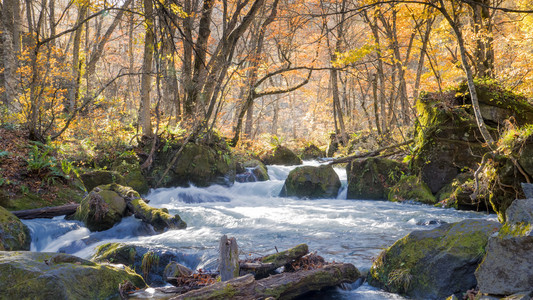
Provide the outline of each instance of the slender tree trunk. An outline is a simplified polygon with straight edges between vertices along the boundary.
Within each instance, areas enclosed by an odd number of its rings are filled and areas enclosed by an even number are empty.
[[[80,79],[80,69],[81,67],[79,57],[80,59],[80,51],[81,37],[83,29],[83,26],[79,26],[77,30],[74,32],[74,36],[73,45],[71,71],[72,77],[70,81],[68,92],[68,101],[66,104],[65,109],[70,112],[74,111],[76,107],[79,95]],[[88,9],[88,3],[81,5],[78,10],[78,16],[76,24],[80,24],[85,17],[87,13]]]
[[[443,0],[438,0],[441,5],[440,10],[452,28],[456,36],[460,51],[462,64],[466,74],[467,78],[467,82],[472,102],[472,106],[477,124],[480,131],[486,143],[490,146],[494,145],[494,140],[490,134],[484,122],[481,112],[478,98],[477,93],[474,82],[474,76],[469,63],[466,48],[459,21],[453,18],[450,15],[445,8]]]
[[[144,49],[141,82],[141,98],[139,118],[143,136],[152,137],[153,133],[151,121],[151,100],[152,68],[152,64],[154,49],[154,21],[152,0],[144,0],[145,26],[146,26],[145,35]]]
[[[494,71],[494,52],[492,44],[493,44],[492,24],[491,15],[488,6],[492,5],[490,0],[476,0],[468,4],[471,6],[473,13],[473,22],[475,41],[475,48],[473,52],[473,64],[475,72],[474,77],[488,77],[492,78],[495,76]]]
[[[378,106],[378,87],[377,78],[376,74],[374,74],[372,80],[373,102],[375,120],[376,128],[378,132],[379,135],[382,135],[382,131],[380,127],[380,120]]]
[[[420,50],[419,60],[417,66],[416,77],[413,92],[413,101],[416,101],[419,95],[420,83],[424,65],[425,58],[427,51],[430,36],[432,28],[433,23],[435,19],[431,18],[426,21],[426,28],[423,36],[419,29],[418,29],[421,38],[422,46]]]

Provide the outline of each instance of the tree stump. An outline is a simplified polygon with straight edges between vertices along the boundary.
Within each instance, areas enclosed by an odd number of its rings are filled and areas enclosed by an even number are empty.
[[[219,270],[221,278],[221,281],[226,281],[234,278],[239,276],[239,266],[238,251],[238,247],[235,237],[228,238],[225,234],[221,238],[219,247],[220,249],[220,253]]]

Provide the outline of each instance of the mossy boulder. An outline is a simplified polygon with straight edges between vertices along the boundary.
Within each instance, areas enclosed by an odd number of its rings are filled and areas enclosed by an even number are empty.
[[[437,206],[444,207],[451,207],[462,210],[486,211],[493,212],[491,205],[485,197],[479,197],[476,199],[472,199],[471,196],[474,192],[475,188],[474,185],[474,177],[473,172],[467,172],[465,173],[461,173],[449,183],[442,188],[437,194],[436,197],[438,202]]]
[[[280,145],[277,146],[266,154],[261,157],[261,160],[267,165],[284,165],[289,166],[302,164],[302,161],[293,151],[286,147]]]
[[[127,281],[131,282],[136,288],[144,288],[146,285],[143,278],[127,267],[118,267],[97,264],[71,255],[59,253],[31,252],[8,252],[0,251],[0,284],[1,298],[13,299],[108,299],[119,296],[119,285]]]
[[[191,276],[194,272],[194,271],[187,267],[174,261],[170,261],[166,266],[163,272],[163,279],[168,282],[171,278],[184,277]]]
[[[397,184],[403,174],[407,174],[407,166],[400,162],[384,158],[369,158],[362,160],[355,160],[348,164],[346,168],[347,172],[348,187],[347,196],[348,199],[360,199],[377,200],[386,199],[390,188]]]
[[[148,247],[140,245],[121,243],[106,243],[96,248],[95,253],[90,260],[101,264],[105,262],[116,264],[122,264],[127,266],[143,276],[146,282],[153,286],[162,286],[166,284],[165,274],[167,273],[167,266],[173,262],[179,262],[190,265],[194,267],[199,263],[199,258],[173,252],[169,249],[161,248]]]
[[[93,189],[82,201],[76,212],[72,217],[72,219],[84,222],[88,229],[92,231],[100,231],[109,229],[119,222],[125,214],[127,206],[126,198],[140,198],[140,196],[137,192],[130,188],[121,186],[117,184],[100,185]]]
[[[25,225],[15,216],[4,208],[0,206],[0,251],[28,250],[30,250],[31,238],[30,232],[26,225]]]
[[[300,155],[300,158],[304,160],[310,160],[314,159],[325,158],[326,156],[326,152],[317,147],[317,146],[313,144],[309,144],[309,145],[305,147],[302,151]]]
[[[231,185],[235,179],[235,160],[229,148],[224,140],[215,136],[212,142],[203,141],[191,142],[187,143],[184,148],[178,159],[173,163],[174,157],[183,144],[179,141],[170,139],[163,142],[164,146],[158,147],[152,167],[146,176],[150,179],[150,186],[167,187],[194,185],[204,187],[212,184]],[[171,165],[169,170],[162,180],[160,179],[169,165]]]
[[[236,181],[241,182],[245,182],[266,181],[270,179],[268,173],[267,168],[260,160],[249,158],[242,161],[237,162],[236,167]]]
[[[452,294],[460,293],[475,287],[477,282],[474,273],[484,254],[489,236],[498,231],[501,226],[498,222],[483,220],[465,220],[460,222],[444,224],[432,230],[414,231],[396,242],[389,248],[382,252],[374,262],[369,273],[368,279],[370,284],[384,289],[391,292],[398,293],[417,299],[444,299]]]
[[[331,165],[323,165],[318,167],[312,166],[304,166],[296,168],[290,172],[281,191],[280,196],[295,196],[303,198],[309,198],[313,199],[320,198],[336,198],[338,191],[341,186],[341,181]]]
[[[92,191],[96,187],[102,185],[108,185],[106,184],[116,183],[124,186],[124,178],[119,173],[115,171],[103,170],[95,170],[97,171],[92,171],[81,174],[80,177],[85,187],[88,192]]]
[[[502,226],[497,235],[490,238],[486,249],[486,254],[475,275],[481,292],[489,294],[506,296],[525,291],[533,291],[533,260],[531,256],[533,252],[533,199],[527,199],[523,200],[515,200],[506,211],[506,218],[507,222]]]
[[[138,161],[131,162],[127,160],[122,160],[117,162],[112,165],[112,170],[120,174],[121,176],[121,181],[116,183],[126,186],[130,187],[142,195],[147,194],[150,188],[147,179],[143,174],[140,166]]]
[[[401,177],[397,184],[392,187],[389,191],[388,196],[388,201],[402,201],[411,200],[427,204],[435,204],[437,201],[435,197],[431,192],[428,186],[423,182],[415,175],[405,176]]]

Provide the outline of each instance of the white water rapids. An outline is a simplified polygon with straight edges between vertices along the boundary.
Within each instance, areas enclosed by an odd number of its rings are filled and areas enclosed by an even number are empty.
[[[110,242],[121,242],[168,250],[176,252],[181,259],[181,263],[193,269],[217,269],[218,240],[224,234],[237,239],[242,258],[261,256],[275,252],[275,247],[281,251],[303,243],[308,244],[310,251],[315,251],[329,261],[352,263],[361,270],[370,268],[373,258],[383,249],[413,230],[432,229],[439,225],[432,223],[455,222],[468,218],[496,218],[485,214],[445,209],[423,205],[363,200],[346,200],[346,173],[344,169],[335,169],[344,183],[337,199],[307,200],[277,197],[288,174],[295,167],[267,166],[271,181],[261,182],[237,183],[230,187],[214,186],[203,188],[192,187],[164,188],[151,191],[146,197],[152,206],[168,208],[171,214],[179,214],[188,224],[187,230],[170,230],[158,235],[149,227],[132,217],[124,218],[121,223],[106,231],[92,233],[79,222],[66,220],[62,218],[25,220],[32,233],[31,251],[65,252],[89,259],[98,245]],[[397,295],[386,293],[365,284],[350,291],[337,290],[315,295],[314,299],[404,299]]]

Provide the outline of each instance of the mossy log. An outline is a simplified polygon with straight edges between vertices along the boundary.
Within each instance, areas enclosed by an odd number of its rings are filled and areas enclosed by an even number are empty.
[[[70,215],[75,213],[77,208],[79,207],[79,204],[66,204],[66,205],[51,207],[46,207],[33,209],[14,211],[11,212],[20,219],[25,219],[46,218],[52,218],[56,216],[66,215]]]
[[[259,280],[255,280],[253,275],[249,274],[224,282],[218,282],[210,286],[189,292],[179,296],[172,298],[173,300],[186,299],[200,299],[204,300],[215,299],[263,299],[271,297],[275,299],[293,299],[308,292],[317,291],[327,287],[335,286],[344,283],[354,282],[361,276],[356,267],[351,264],[331,264],[322,268],[311,270],[300,271],[292,273],[283,273]]]
[[[186,223],[181,219],[179,215],[171,216],[166,208],[160,209],[154,208],[148,205],[143,199],[139,198],[135,198],[127,203],[127,207],[132,211],[135,216],[143,221],[152,225],[156,231],[161,232],[168,228],[169,229],[183,229],[187,227]]]
[[[255,278],[262,278],[266,277],[276,269],[304,256],[309,253],[307,244],[301,244],[293,248],[277,253],[260,258],[257,262],[240,262],[240,276],[251,273],[255,275]]]

